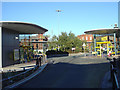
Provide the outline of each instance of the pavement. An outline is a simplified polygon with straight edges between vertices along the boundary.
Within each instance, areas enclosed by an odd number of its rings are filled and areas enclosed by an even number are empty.
[[[27,69],[34,68],[36,64],[36,61],[35,60],[30,62],[24,63],[16,64],[4,67],[2,69],[3,72],[14,71],[15,70],[16,71],[20,71],[24,70],[24,67],[27,71]],[[83,53],[72,53],[74,54],[69,54],[69,56],[79,55],[83,55]],[[52,60],[50,57],[49,60]]]
[[[44,63],[46,64],[42,64],[42,66],[38,68],[39,69],[27,77],[11,85],[5,87],[4,89],[6,90],[12,88],[10,89],[15,88],[26,82],[30,80],[36,76],[43,71],[45,67],[46,67],[48,63]]]
[[[34,68],[36,64],[36,61],[32,61],[30,62],[18,64],[7,66],[2,68],[3,70],[3,72],[14,71],[14,70],[17,71],[23,71],[24,69],[28,70],[26,69]]]
[[[36,61],[35,60],[30,62],[25,63],[15,64],[16,65],[7,66],[2,68],[2,71],[6,73],[6,72],[11,71],[9,72],[14,71],[21,71],[25,70],[23,69],[28,70],[32,68],[35,68],[36,64]],[[17,86],[22,83],[27,82],[25,81],[29,80],[35,76],[39,73],[43,71],[41,70],[45,70],[44,69],[47,65],[47,63],[43,63],[41,66],[41,67],[38,68],[38,71],[36,71],[29,76],[13,84],[9,86],[5,87],[5,88],[9,89],[7,88],[13,88]],[[1,80],[2,80],[2,76],[0,79]],[[1,89],[3,87],[1,86],[0,86]],[[1,83],[1,82],[0,81],[0,83]]]
[[[110,76],[109,71],[109,61],[106,60],[106,58],[101,58],[88,56],[86,57],[82,57],[78,55],[76,56],[63,57],[55,58],[51,58],[53,64],[49,64],[42,72],[30,80],[20,85],[18,88],[111,88],[111,83],[109,79]]]

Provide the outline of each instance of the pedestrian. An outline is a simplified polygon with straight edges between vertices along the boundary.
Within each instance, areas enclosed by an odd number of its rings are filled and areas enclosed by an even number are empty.
[[[35,61],[37,58],[37,54],[34,55]]]
[[[39,57],[39,63],[41,67],[41,62],[42,56]]]
[[[37,58],[36,61],[36,66],[39,67],[39,62]]]
[[[25,63],[27,63],[27,51],[26,53],[25,51],[24,56]]]
[[[36,54],[35,54],[36,66],[39,67],[38,55]]]
[[[109,51],[109,55],[110,57],[112,52],[110,51]]]

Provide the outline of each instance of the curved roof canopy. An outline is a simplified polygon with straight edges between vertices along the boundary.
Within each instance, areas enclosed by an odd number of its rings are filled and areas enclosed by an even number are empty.
[[[48,30],[35,24],[23,22],[15,21],[0,21],[0,26],[4,28],[5,28],[16,31],[20,34],[38,34],[45,33],[47,30],[48,32]]]
[[[99,35],[104,34],[111,34],[120,32],[120,29],[116,28],[112,29],[97,29],[85,31],[84,33],[89,34],[101,34]]]

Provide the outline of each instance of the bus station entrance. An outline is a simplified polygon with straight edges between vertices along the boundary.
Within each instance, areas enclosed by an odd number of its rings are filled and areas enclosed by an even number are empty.
[[[107,54],[107,56],[111,56],[118,55],[120,54],[120,37],[119,32],[120,34],[120,29],[116,28],[112,28],[114,29],[99,29],[93,30],[85,31],[86,34],[93,34],[94,39],[93,44],[94,42],[94,51],[92,51],[92,54],[94,54],[101,57],[103,54]]]

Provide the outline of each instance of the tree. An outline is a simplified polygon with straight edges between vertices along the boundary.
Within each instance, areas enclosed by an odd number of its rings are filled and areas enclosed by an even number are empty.
[[[68,36],[66,32],[61,32],[61,36],[60,34],[58,40],[58,44],[60,47],[61,52],[62,51],[66,51],[67,47],[68,47],[67,44],[68,40]]]
[[[77,49],[78,53],[82,47],[82,41],[76,37],[74,33],[71,32],[67,34],[67,32],[61,32],[61,36],[60,34],[59,37],[58,37],[54,35],[51,40],[49,44],[49,48],[51,49],[54,48],[58,48],[59,45],[60,50],[63,51],[71,51],[73,47]]]
[[[58,41],[58,39],[56,35],[54,35],[49,41],[49,45],[48,49],[52,49],[52,51],[55,47],[56,48]]]

